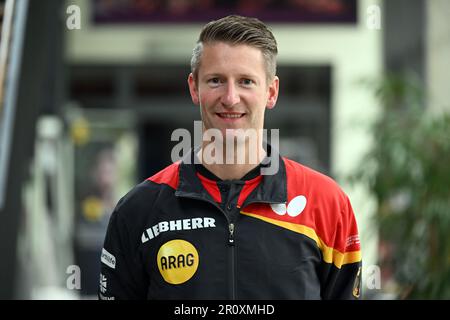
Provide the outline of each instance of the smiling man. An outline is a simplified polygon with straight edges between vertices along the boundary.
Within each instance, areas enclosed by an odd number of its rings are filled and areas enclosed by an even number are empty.
[[[201,113],[204,133],[209,130],[216,129],[220,130],[219,139],[210,142],[208,138],[203,141],[203,147],[210,143],[216,144],[214,150],[223,150],[224,163],[211,163],[202,157],[202,148],[198,154],[207,168],[221,179],[239,179],[252,169],[263,160],[266,154],[262,140],[265,108],[274,108],[278,96],[279,80],[275,73],[275,56],[277,52],[276,43],[267,41],[267,54],[269,61],[265,62],[265,57],[259,48],[252,46],[252,42],[242,43],[233,43],[233,34],[219,35],[221,26],[219,25],[210,29],[206,28],[194,52],[191,65],[193,71],[188,78],[189,88],[193,102],[201,107]],[[236,155],[243,154],[246,161],[240,164]],[[235,33],[244,32],[245,25],[236,27]],[[226,143],[232,143],[232,155],[228,154]],[[246,132],[248,139],[238,139],[241,132]],[[250,156],[256,156],[257,161],[250,161]],[[255,38],[254,43],[261,42],[262,38]]]
[[[296,162],[280,156],[276,149],[263,142],[264,110],[275,107],[279,89],[279,80],[276,74],[277,42],[268,27],[257,19],[238,16],[230,16],[208,23],[202,30],[191,60],[192,73],[187,78],[192,101],[200,108],[204,138],[201,145],[194,149],[181,161],[176,162],[138,185],[119,201],[111,217],[101,258],[102,263],[99,294],[100,299],[356,299],[360,297],[361,254],[356,220],[348,197],[333,180]],[[224,155],[225,162],[205,161],[210,150]],[[264,170],[275,159],[280,162],[274,175],[263,174]],[[245,154],[244,161],[239,162],[236,156],[239,152]]]

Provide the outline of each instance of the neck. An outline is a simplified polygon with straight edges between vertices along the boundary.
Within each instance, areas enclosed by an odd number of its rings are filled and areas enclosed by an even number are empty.
[[[239,180],[250,171],[259,165],[266,156],[266,152],[262,146],[262,142],[259,142],[255,145],[253,145],[247,141],[247,142],[240,144],[236,144],[231,148],[227,148],[225,144],[212,142],[203,142],[202,147],[197,154],[203,165],[206,168],[222,180]]]

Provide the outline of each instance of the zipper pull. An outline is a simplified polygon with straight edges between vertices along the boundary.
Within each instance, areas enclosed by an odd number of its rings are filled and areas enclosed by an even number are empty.
[[[234,245],[234,225],[235,224],[231,223],[229,225],[229,245]]]

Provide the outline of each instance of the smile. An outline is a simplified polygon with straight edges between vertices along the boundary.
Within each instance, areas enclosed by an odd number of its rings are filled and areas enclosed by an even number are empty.
[[[219,117],[223,118],[232,119],[242,118],[245,114],[246,113],[216,113]]]

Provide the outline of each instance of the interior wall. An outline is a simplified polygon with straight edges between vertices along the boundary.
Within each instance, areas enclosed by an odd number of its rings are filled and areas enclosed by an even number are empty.
[[[450,1],[444,0],[435,0],[433,1],[427,1],[426,20],[426,62],[428,93],[429,102],[428,107],[434,112],[450,111],[450,93],[449,89],[450,77],[450,24],[448,22],[450,11]]]

